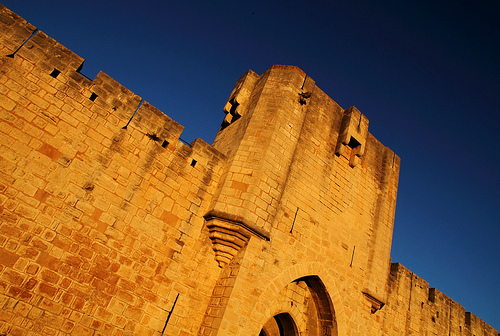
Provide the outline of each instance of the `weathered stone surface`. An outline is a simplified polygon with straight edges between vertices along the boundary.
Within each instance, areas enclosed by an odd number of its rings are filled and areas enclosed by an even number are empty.
[[[498,336],[495,330],[399,264],[389,264],[400,159],[368,132],[368,118],[353,106],[344,110],[316,86],[314,81],[296,66],[275,65],[260,75],[250,70],[237,83],[223,111],[227,114],[212,147],[198,138],[189,147],[178,140],[183,127],[149,104],[139,97],[102,72],[92,81],[77,73],[83,59],[40,31],[30,38],[35,28],[0,4],[0,335],[160,335],[214,335],[479,335]]]

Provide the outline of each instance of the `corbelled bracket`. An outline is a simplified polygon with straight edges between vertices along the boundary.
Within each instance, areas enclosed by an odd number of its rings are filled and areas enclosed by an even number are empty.
[[[215,253],[215,258],[221,268],[230,263],[232,259],[236,256],[241,249],[246,246],[252,235],[269,241],[269,233],[251,227],[251,226],[236,218],[232,218],[226,214],[212,212],[204,216],[206,225],[209,230],[209,236],[212,242],[212,246]]]
[[[229,99],[224,108],[224,112],[226,115],[223,121],[223,125],[229,126],[228,125],[237,120],[242,116],[245,105],[247,98],[244,96],[236,96]]]
[[[352,148],[349,160],[349,165],[354,168],[359,162],[365,151],[366,140],[368,133],[368,120],[356,107],[352,106],[344,111],[344,115],[342,121],[336,148],[335,152],[338,156],[344,154],[346,146]]]
[[[312,95],[311,92],[308,91],[306,92],[299,93],[299,102],[302,106],[303,105],[307,104],[307,98],[308,100],[311,96]]]
[[[249,99],[254,87],[256,80],[256,74],[249,70],[243,77],[239,79],[228,100],[223,109],[226,115],[220,129],[223,129],[240,118],[244,113],[246,111]]]
[[[366,291],[364,291],[363,294],[368,301],[370,302],[371,306],[371,313],[374,314],[379,310],[385,305],[382,301],[376,298],[370,294]]]

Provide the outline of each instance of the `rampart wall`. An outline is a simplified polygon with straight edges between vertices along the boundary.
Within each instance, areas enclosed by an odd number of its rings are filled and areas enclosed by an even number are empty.
[[[389,263],[400,159],[368,132],[368,120],[355,106],[344,110],[316,86],[314,81],[297,67],[274,65],[261,75],[249,71],[238,80],[223,111],[227,114],[212,146],[197,138],[189,146],[179,140],[183,127],[101,71],[92,81],[78,72],[84,60],[0,4],[0,334],[13,335],[253,335],[498,335],[495,330],[400,265]]]
[[[391,267],[389,286],[389,292],[388,309],[384,311],[383,335],[454,335],[497,336],[498,332],[490,326],[471,313],[465,311],[465,308],[445,295],[435,288],[429,288],[429,284],[399,263],[393,263]]]
[[[152,330],[161,330],[178,293],[177,312],[189,311],[194,313],[190,319],[178,320],[178,315],[172,315],[171,323],[192,332],[200,322],[216,280],[209,275],[218,270],[209,244],[203,218],[220,176],[225,157],[198,138],[189,147],[178,140],[183,127],[131,92],[102,72],[92,81],[77,72],[84,60],[39,31],[12,57],[6,57],[30,37],[35,28],[4,8],[1,12],[2,49],[1,82],[1,203],[2,216],[0,242],[2,330],[14,335],[29,331],[33,334],[87,334],[97,330],[104,334],[130,333],[147,334]]]

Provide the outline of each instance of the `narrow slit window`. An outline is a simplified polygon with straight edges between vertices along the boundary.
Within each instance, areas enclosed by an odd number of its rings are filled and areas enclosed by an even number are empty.
[[[56,78],[57,78],[60,73],[60,71],[56,69],[54,69],[50,74],[51,77]]]
[[[166,148],[168,146],[169,142],[165,140],[163,141],[161,146],[164,148]]]
[[[94,101],[95,101],[98,96],[96,93],[92,93],[90,97],[89,96],[89,100]]]
[[[190,165],[193,167],[196,165],[197,161],[193,159]]]

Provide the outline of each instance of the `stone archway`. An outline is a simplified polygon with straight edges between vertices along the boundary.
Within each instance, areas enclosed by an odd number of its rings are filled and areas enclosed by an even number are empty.
[[[274,316],[270,319],[268,321],[263,327],[259,335],[260,336],[299,336],[296,324],[290,314],[286,313],[281,313]]]
[[[329,295],[321,279],[317,276],[309,276],[297,279],[306,283],[310,290],[316,308],[317,316],[317,327],[320,335],[329,336],[337,336],[338,334],[337,325],[334,308]]]
[[[272,317],[262,326],[259,336],[297,336],[301,335],[316,336],[337,336],[338,334],[336,318],[332,303],[328,293],[321,279],[317,275],[307,276],[296,279],[282,288],[270,306],[269,311]]]
[[[326,326],[327,335],[335,336],[346,334],[346,325],[347,317],[344,311],[343,302],[338,285],[334,277],[322,263],[316,261],[293,265],[286,269],[278,276],[266,286],[253,306],[249,321],[252,326],[247,330],[248,334],[258,335],[267,321],[274,316],[280,313],[286,312],[290,314],[295,322],[299,331],[298,335],[324,335]],[[298,307],[285,300],[280,297],[282,291],[291,284],[297,284],[301,282],[306,285],[308,289],[311,293],[310,302],[314,302],[314,307],[319,306],[320,308],[318,316],[319,326],[316,331],[312,332],[309,327],[304,328],[304,325],[309,326],[312,324],[307,321],[307,317],[300,313]],[[327,307],[326,311],[323,307]]]

